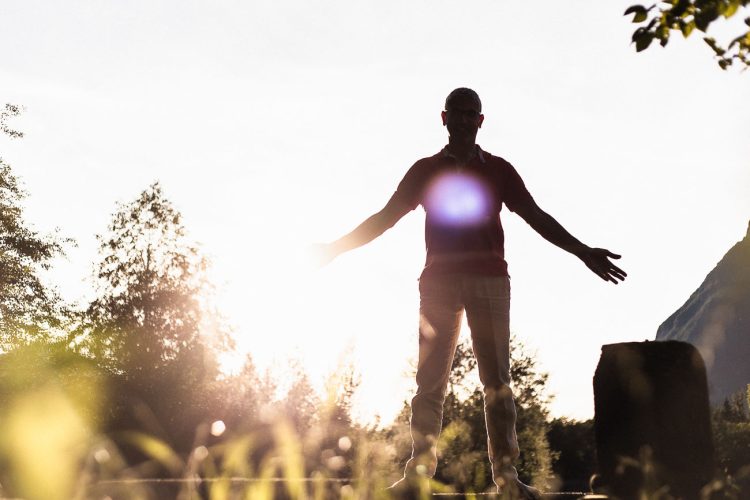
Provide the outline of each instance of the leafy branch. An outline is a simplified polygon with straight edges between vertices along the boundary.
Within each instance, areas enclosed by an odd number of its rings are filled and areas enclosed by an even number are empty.
[[[687,39],[696,28],[705,34],[711,24],[721,18],[728,19],[736,15],[741,9],[750,6],[750,0],[667,0],[647,7],[639,4],[630,6],[625,10],[624,15],[633,15],[633,23],[642,24],[631,36],[638,52],[647,49],[654,40],[658,40],[661,46],[666,46],[673,31],[678,31]],[[750,67],[750,28],[724,46],[713,38],[705,35],[703,39],[713,51],[720,67],[726,70],[735,60],[746,67]],[[744,24],[750,27],[750,17],[744,18]]]
[[[6,103],[4,107],[0,109],[0,131],[12,138],[22,138],[24,133],[14,129],[7,125],[7,119],[20,115],[23,110],[23,107],[15,104]]]

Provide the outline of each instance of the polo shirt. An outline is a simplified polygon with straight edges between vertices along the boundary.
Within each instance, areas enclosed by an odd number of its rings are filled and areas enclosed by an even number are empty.
[[[504,203],[512,212],[530,203],[533,199],[515,168],[501,157],[494,156],[476,146],[474,153],[466,163],[461,163],[448,151],[447,146],[436,155],[418,160],[406,173],[393,196],[413,210],[420,204],[426,212],[425,227],[426,261],[422,276],[462,273],[508,276],[508,269],[504,254],[504,234],[500,218],[500,212]]]

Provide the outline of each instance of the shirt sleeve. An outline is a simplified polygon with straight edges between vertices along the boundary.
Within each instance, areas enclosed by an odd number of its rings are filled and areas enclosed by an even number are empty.
[[[505,162],[505,172],[503,184],[503,201],[510,211],[515,212],[519,209],[533,202],[533,198],[527,189],[522,179],[514,167],[509,163]]]
[[[421,203],[424,180],[424,176],[420,167],[420,162],[417,162],[409,169],[399,184],[392,198],[401,202],[413,210]]]

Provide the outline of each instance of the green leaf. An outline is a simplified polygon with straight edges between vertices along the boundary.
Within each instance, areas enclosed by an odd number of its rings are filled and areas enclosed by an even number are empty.
[[[712,49],[718,56],[723,56],[725,52],[725,50],[717,45],[715,40],[713,38],[709,37],[704,37],[704,40]]]
[[[730,49],[735,45],[739,43],[741,45],[743,44],[743,40],[747,37],[750,41],[750,33],[746,34],[744,34],[739,36],[734,39],[729,43],[727,48]]]
[[[623,15],[634,14],[633,23],[639,23],[645,21],[647,18],[647,14],[648,10],[641,5],[632,5],[626,9]]]
[[[648,48],[653,40],[654,36],[651,32],[644,31],[636,36],[634,35],[633,41],[635,42],[637,52],[640,52]]]
[[[707,28],[710,23],[708,16],[701,14],[696,14],[694,18],[694,22],[695,22],[697,28],[701,31],[705,32]]]
[[[726,18],[732,17],[737,11],[740,5],[739,0],[730,0],[723,10],[722,15]]]
[[[670,11],[671,16],[678,18],[684,18],[688,13],[688,9],[691,5],[690,0],[680,0],[675,3],[673,3],[674,7]]]
[[[632,13],[643,12],[645,13],[646,11],[645,7],[641,5],[632,5],[626,9],[623,15],[627,15]]]
[[[680,24],[680,29],[682,33],[685,38],[689,37],[692,32],[695,28],[696,27],[695,22],[691,20],[690,22]]]

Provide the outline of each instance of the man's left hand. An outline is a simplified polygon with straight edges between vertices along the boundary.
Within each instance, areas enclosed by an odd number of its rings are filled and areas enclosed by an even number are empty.
[[[613,253],[608,250],[600,248],[592,248],[589,247],[579,252],[578,256],[588,268],[602,279],[617,284],[624,280],[627,275],[624,271],[612,263],[609,259],[620,259],[621,256]]]

